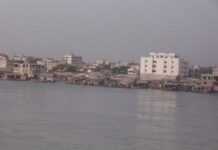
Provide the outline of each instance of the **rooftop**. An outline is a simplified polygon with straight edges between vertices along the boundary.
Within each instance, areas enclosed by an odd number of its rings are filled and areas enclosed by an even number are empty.
[[[161,57],[179,57],[175,54],[177,53],[171,53],[157,52],[150,52],[149,54],[150,56]]]

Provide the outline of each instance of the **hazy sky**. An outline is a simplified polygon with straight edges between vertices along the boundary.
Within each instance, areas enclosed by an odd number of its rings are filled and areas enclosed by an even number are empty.
[[[11,54],[15,53],[23,53],[27,55],[48,56],[61,56],[69,52],[73,52],[76,54],[81,55],[87,60],[94,60],[100,58],[108,58],[114,60],[137,60],[141,55],[145,55],[150,51],[174,51],[183,56],[193,63],[198,63],[203,65],[214,64],[218,64],[218,4],[217,0],[0,0],[0,47],[1,51]]]

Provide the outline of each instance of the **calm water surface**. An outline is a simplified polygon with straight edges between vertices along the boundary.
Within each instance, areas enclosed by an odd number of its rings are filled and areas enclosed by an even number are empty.
[[[25,82],[18,82],[0,81],[0,150],[218,150],[218,96],[214,95],[198,94],[177,92],[167,92],[151,90],[138,90],[118,89],[87,87],[67,85],[62,83],[48,84]]]

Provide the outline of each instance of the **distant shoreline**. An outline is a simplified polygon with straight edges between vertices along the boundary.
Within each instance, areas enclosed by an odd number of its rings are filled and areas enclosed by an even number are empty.
[[[108,86],[94,85],[90,85],[78,84],[74,84],[68,83],[64,81],[60,80],[61,81],[51,82],[44,82],[36,80],[4,80],[0,79],[0,82],[4,81],[9,82],[24,82],[29,83],[27,82],[35,83],[39,83],[43,84],[52,85],[59,83],[63,83],[65,85],[71,85],[85,87],[95,87],[104,88],[119,89],[136,90],[156,90],[160,91],[167,92],[189,93],[203,94],[212,95],[218,95],[218,93],[216,92],[197,92],[191,91],[175,90],[168,89],[156,88],[152,88],[146,87],[148,88],[130,87],[132,88],[124,87]]]

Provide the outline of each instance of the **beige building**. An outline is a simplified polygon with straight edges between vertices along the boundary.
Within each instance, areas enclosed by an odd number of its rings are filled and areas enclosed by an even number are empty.
[[[21,61],[14,61],[13,64],[13,73],[20,76],[24,76],[28,78],[33,78],[37,76],[39,76],[40,73],[44,72],[44,70],[45,70],[43,66],[39,65],[35,64],[37,63],[32,63]]]
[[[48,58],[45,60],[45,64],[47,72],[51,71],[51,70],[60,64],[61,64],[61,62],[52,58]]]
[[[179,57],[174,53],[150,53],[149,56],[145,57],[141,57],[140,66],[140,79],[143,80],[162,80],[166,79],[173,80],[177,79],[178,77],[182,78],[188,75],[188,63],[183,59]]]
[[[128,75],[132,75],[136,77],[140,76],[139,75],[139,73],[140,65],[137,63],[132,63],[128,64]]]
[[[7,69],[8,67],[9,59],[7,55],[5,54],[1,54],[0,52],[0,69]]]
[[[216,67],[214,67],[213,70],[213,74],[216,76],[218,76],[218,66]]]

